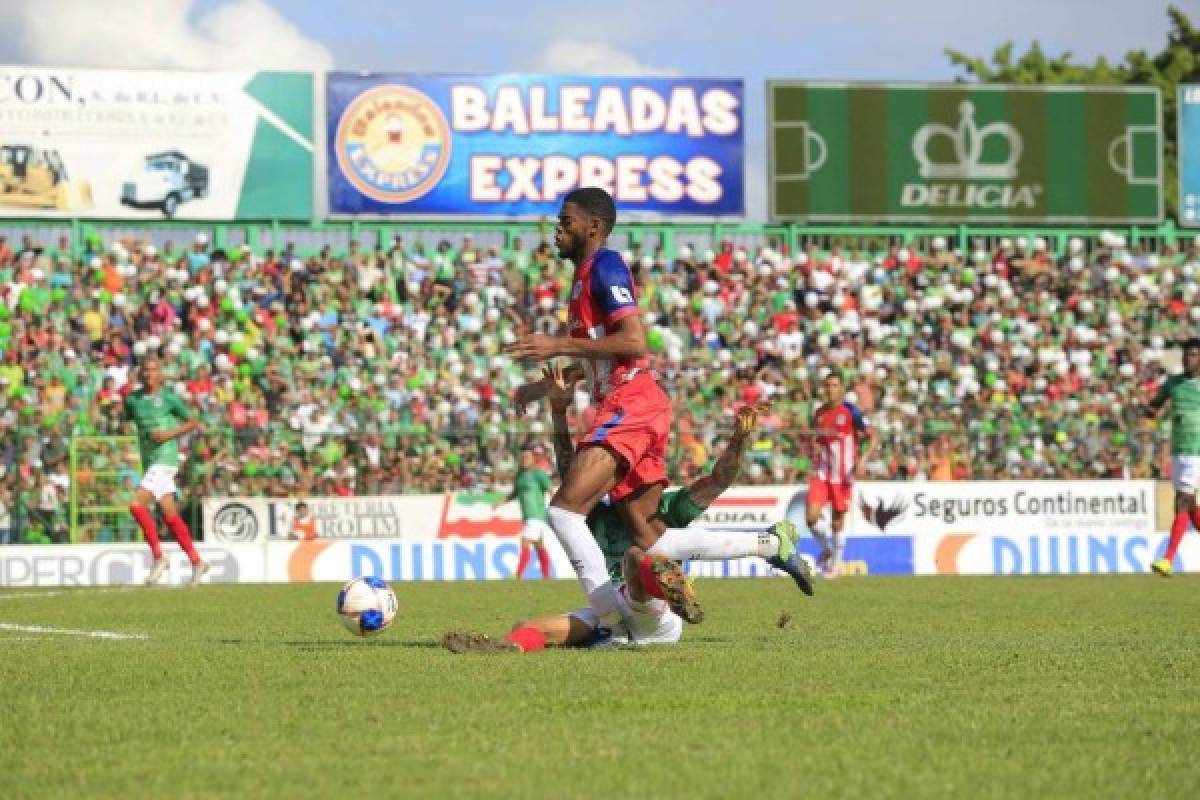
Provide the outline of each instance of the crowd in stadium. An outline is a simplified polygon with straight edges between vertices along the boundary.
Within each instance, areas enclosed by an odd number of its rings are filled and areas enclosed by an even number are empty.
[[[122,416],[122,394],[143,354],[161,351],[169,382],[200,414],[205,431],[189,438],[181,485],[188,495],[351,495],[507,487],[521,447],[547,441],[548,410],[540,406],[520,414],[510,397],[537,365],[513,363],[499,351],[525,325],[546,333],[562,332],[571,271],[534,232],[508,246],[482,246],[470,234],[449,236],[432,247],[397,239],[370,252],[351,243],[345,252],[214,248],[205,233],[160,247],[134,240],[88,241],[81,256],[72,256],[69,242],[0,241],[0,538],[6,535],[19,494],[30,518],[51,541],[64,537],[71,436],[131,433]],[[1060,253],[1037,236],[993,240],[964,252],[938,236],[905,244],[817,244],[794,252],[774,241],[682,243],[669,252],[629,249],[657,369],[676,406],[670,468],[681,482],[705,469],[740,403],[768,400],[773,406],[740,480],[746,483],[802,482],[808,465],[806,429],[820,372],[838,368],[881,443],[867,477],[932,479],[1147,477],[1162,471],[1164,431],[1136,413],[1166,369],[1174,339],[1189,334],[1196,318],[1200,245],[1145,247],[1106,232],[1095,238],[1068,240]],[[77,456],[81,500],[110,473],[130,492],[137,477],[134,448],[97,448]],[[575,427],[583,430],[590,410],[581,391]]]

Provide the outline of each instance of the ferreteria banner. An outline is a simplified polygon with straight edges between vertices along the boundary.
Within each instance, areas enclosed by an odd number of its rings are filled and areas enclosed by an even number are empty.
[[[147,219],[310,219],[313,187],[313,76],[305,73],[184,72],[69,69],[0,66],[0,217],[81,217]]]
[[[1140,87],[1031,87],[974,85],[820,84],[774,81],[768,83],[769,209],[775,221],[840,222],[1009,222],[1051,224],[1082,223],[1157,223],[1162,219],[1162,134],[1159,90]]]
[[[611,78],[522,75],[475,76],[332,73],[327,80],[329,206],[333,213],[378,214],[554,216],[564,194],[579,186],[600,186],[614,195],[619,211],[676,214],[729,215],[743,213],[743,82],[678,78]]]
[[[1177,132],[1179,187],[1179,215],[1181,224],[1190,227],[1200,226],[1200,85],[1185,85],[1179,87],[1177,111]]]

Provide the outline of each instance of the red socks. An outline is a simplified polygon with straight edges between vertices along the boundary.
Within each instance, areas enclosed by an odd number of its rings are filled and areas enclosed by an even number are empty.
[[[653,571],[654,558],[648,555],[642,557],[639,566],[639,572],[643,590],[652,597],[665,600],[665,595]]]
[[[505,635],[505,639],[515,644],[525,653],[534,652],[545,649],[546,645],[545,637],[538,629],[528,626],[522,626]]]
[[[143,533],[156,561],[163,557],[160,540],[152,515],[146,507],[136,504],[131,504],[129,509]],[[193,565],[199,563],[200,559],[191,539],[189,530],[180,516],[164,516],[164,521]]]
[[[1171,527],[1170,536],[1164,556],[1168,561],[1173,561],[1183,537],[1196,513],[1194,510],[1191,516],[1186,512],[1178,512],[1175,517]]]
[[[543,546],[533,546],[528,542],[523,540],[520,545],[519,558],[515,576],[518,580],[523,577],[530,561],[531,549],[536,549],[543,579],[548,581],[551,577],[550,557],[548,550]]]
[[[199,563],[200,559],[191,539],[189,530],[181,517],[175,515],[173,516],[165,516],[164,520],[179,544],[186,554],[193,565]]]
[[[129,508],[150,547],[155,561],[162,559],[162,550],[155,523],[148,509],[138,504],[131,504]]]
[[[518,580],[522,578],[528,566],[530,558],[530,546],[529,542],[523,539],[520,544],[519,558],[515,576]]]

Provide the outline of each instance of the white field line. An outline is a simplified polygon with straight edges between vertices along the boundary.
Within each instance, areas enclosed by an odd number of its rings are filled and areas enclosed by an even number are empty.
[[[92,589],[82,588],[75,590],[54,590],[38,592],[0,593],[0,601],[17,599],[42,598],[67,595],[79,597],[110,593],[121,593],[134,591],[136,587],[122,587],[107,589]]]
[[[31,625],[24,625],[0,622],[0,631],[9,631],[31,633],[81,636],[93,638],[126,640],[133,639],[143,640],[150,637],[143,634],[115,632],[100,630],[82,630]],[[0,642],[5,641],[0,637]]]

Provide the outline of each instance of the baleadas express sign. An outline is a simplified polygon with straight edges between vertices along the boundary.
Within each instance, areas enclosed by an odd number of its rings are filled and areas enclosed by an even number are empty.
[[[1057,223],[1120,223],[1159,222],[1162,215],[1161,173],[1162,145],[1160,97],[1157,89],[1054,87],[860,85],[771,82],[768,88],[770,147],[770,209],[774,220],[893,222],[970,221]]]

